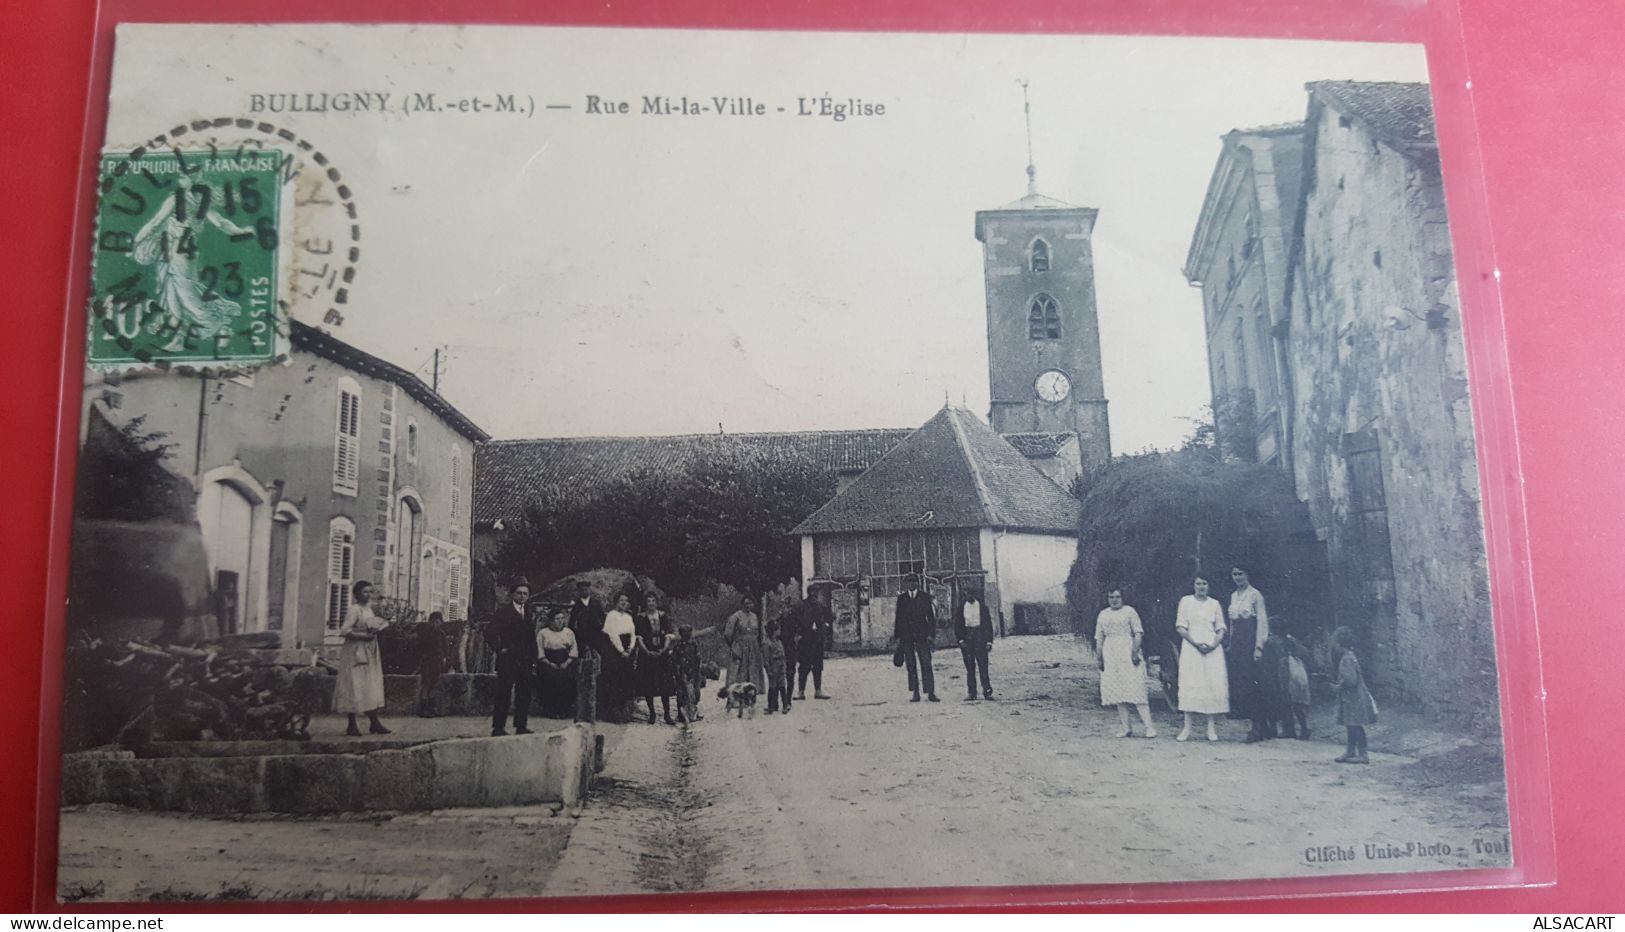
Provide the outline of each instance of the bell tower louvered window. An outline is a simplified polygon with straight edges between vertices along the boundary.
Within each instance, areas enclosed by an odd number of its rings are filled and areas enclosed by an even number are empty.
[[[1034,298],[1030,306],[1029,321],[1029,334],[1031,340],[1057,340],[1061,338],[1061,324],[1058,305],[1054,298],[1047,294],[1040,294]]]

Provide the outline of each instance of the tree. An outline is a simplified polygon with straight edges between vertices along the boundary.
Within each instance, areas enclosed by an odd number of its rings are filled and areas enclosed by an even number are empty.
[[[735,442],[672,473],[644,473],[618,482],[589,499],[558,498],[533,503],[505,539],[497,560],[505,574],[524,574],[538,586],[568,573],[613,566],[653,578],[667,593],[687,597],[719,583],[758,593],[800,573],[799,544],[788,532],[835,494],[835,478],[810,456]]]
[[[1228,597],[1230,567],[1246,566],[1254,584],[1268,596],[1273,615],[1291,619],[1300,632],[1324,620],[1328,585],[1324,556],[1285,472],[1273,466],[1220,461],[1210,446],[1192,445],[1180,450],[1117,458],[1093,476],[1082,498],[1079,549],[1067,586],[1074,631],[1092,637],[1094,620],[1111,588],[1121,588],[1146,622],[1148,651],[1155,654],[1174,639],[1174,616],[1180,596],[1190,593],[1193,574],[1199,571],[1208,578],[1216,595]]]
[[[76,514],[78,518],[141,522],[152,521],[189,522],[195,520],[195,495],[186,482],[164,467],[175,445],[164,441],[168,434],[144,429],[145,415],[133,418],[120,427],[115,427],[93,408],[77,469]]]

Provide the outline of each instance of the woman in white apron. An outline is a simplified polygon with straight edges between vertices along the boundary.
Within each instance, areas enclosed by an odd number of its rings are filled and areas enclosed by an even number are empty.
[[[340,631],[343,641],[339,657],[339,674],[334,697],[334,711],[348,714],[347,736],[361,736],[356,716],[365,713],[370,721],[369,732],[378,735],[390,733],[377,716],[384,705],[384,677],[377,637],[377,632],[388,626],[389,622],[375,614],[369,605],[373,586],[367,581],[357,581],[353,587],[353,600]]]

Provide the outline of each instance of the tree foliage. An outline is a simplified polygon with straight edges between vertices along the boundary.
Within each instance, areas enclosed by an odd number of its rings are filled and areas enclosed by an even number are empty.
[[[653,579],[669,594],[688,597],[719,583],[758,593],[800,574],[799,542],[787,533],[835,494],[835,478],[810,456],[737,444],[674,473],[643,473],[618,482],[591,498],[558,497],[533,503],[505,538],[497,559],[502,574],[524,574],[537,586],[567,574],[602,567],[618,567]]]
[[[141,522],[154,521],[190,522],[195,519],[195,495],[183,480],[169,472],[164,465],[175,445],[166,441],[167,433],[145,429],[145,415],[133,418],[120,427],[114,427],[98,414],[93,414],[79,460],[76,493],[76,512],[79,518]]]
[[[1210,444],[1194,443],[1181,450],[1120,457],[1095,473],[1082,491],[1079,551],[1068,581],[1068,595],[1075,632],[1092,636],[1094,621],[1110,590],[1119,587],[1146,624],[1148,648],[1154,654],[1173,639],[1175,614],[1180,597],[1191,592],[1193,575],[1199,571],[1210,581],[1213,593],[1226,600],[1233,589],[1228,571],[1237,564],[1248,569],[1252,583],[1267,595],[1272,616],[1290,620],[1299,632],[1319,625],[1324,615],[1327,581],[1323,556],[1287,475],[1276,466],[1223,462]]]

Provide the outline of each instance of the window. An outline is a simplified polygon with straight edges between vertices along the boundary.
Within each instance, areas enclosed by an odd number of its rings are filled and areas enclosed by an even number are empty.
[[[1052,297],[1046,294],[1040,294],[1032,300],[1029,318],[1031,340],[1052,340],[1061,338],[1061,327],[1058,304]]]
[[[1238,308],[1235,313],[1234,342],[1235,368],[1238,388],[1249,388],[1252,384],[1250,379],[1243,319],[1241,312]]]
[[[330,524],[328,594],[326,627],[329,632],[336,632],[342,625],[347,615],[351,599],[351,587],[354,583],[355,561],[355,525],[348,518],[333,518]]]
[[[335,432],[334,491],[353,496],[357,494],[360,456],[359,424],[361,413],[361,389],[353,379],[346,377],[339,380]]]
[[[1029,260],[1030,271],[1039,273],[1046,272],[1050,270],[1050,248],[1045,240],[1040,238],[1034,240],[1030,249]]]
[[[453,449],[450,466],[450,517],[455,521],[460,514],[461,490],[461,459],[460,450]]]
[[[407,455],[409,460],[415,461],[418,453],[418,427],[414,419],[409,418],[407,422]]]
[[[1256,327],[1256,344],[1260,354],[1259,365],[1261,381],[1259,395],[1260,411],[1275,403],[1279,386],[1279,375],[1276,365],[1276,355],[1269,316],[1262,302],[1254,307],[1254,316]]]
[[[464,619],[463,604],[463,580],[464,570],[462,556],[452,556],[449,568],[447,621],[460,621]]]

